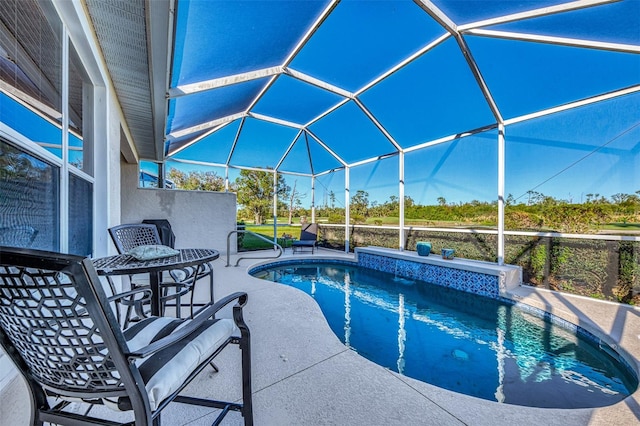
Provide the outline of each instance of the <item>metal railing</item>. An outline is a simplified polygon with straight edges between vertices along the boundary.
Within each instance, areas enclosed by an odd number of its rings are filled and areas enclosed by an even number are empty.
[[[273,245],[274,249],[278,251],[278,254],[275,256],[254,256],[238,257],[238,258],[234,266],[237,267],[240,261],[244,259],[274,259],[278,258],[283,254],[284,250],[280,245],[264,236],[260,234],[251,231],[243,230],[236,230],[229,232],[227,238],[227,258],[226,267],[230,266],[230,239],[233,234],[243,233],[244,234],[250,234],[264,241]]]

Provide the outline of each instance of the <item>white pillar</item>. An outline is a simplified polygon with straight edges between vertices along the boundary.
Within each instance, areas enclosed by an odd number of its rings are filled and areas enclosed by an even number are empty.
[[[121,212],[120,145],[120,124],[118,120],[109,119],[113,116],[109,106],[110,99],[108,90],[103,86],[93,86],[93,106],[92,140],[94,152],[93,159],[94,175],[94,256],[101,257],[115,253],[115,248],[105,230],[109,227],[120,223]]]
[[[498,196],[498,265],[504,265],[504,218],[505,196],[505,129],[503,123],[499,123],[498,128],[498,189],[497,187]]]
[[[311,223],[315,223],[316,222],[315,217],[315,176],[312,176],[311,179]]]
[[[349,235],[350,213],[350,170],[350,166],[345,166],[345,252],[349,254]]]
[[[278,192],[277,182],[278,184],[277,176],[277,172],[278,171],[274,170],[273,177],[273,234],[274,244],[277,244],[277,203],[278,197],[277,190]]]
[[[399,154],[399,250],[402,251],[404,250],[405,230],[404,231],[405,219],[405,213],[404,215],[405,207],[405,188],[404,179],[405,181],[404,172],[404,151],[400,151]]]

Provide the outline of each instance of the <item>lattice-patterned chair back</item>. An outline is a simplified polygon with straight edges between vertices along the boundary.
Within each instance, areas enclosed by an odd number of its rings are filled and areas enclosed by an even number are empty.
[[[161,240],[156,225],[152,224],[122,224],[108,229],[110,235],[119,254],[125,254],[129,251],[139,246],[146,245],[162,245]],[[167,305],[171,305],[175,307],[177,316],[180,317],[181,297],[189,293],[193,294],[193,282],[183,279],[187,276],[187,272],[183,273],[181,271],[178,273],[170,273],[173,280],[178,285],[174,285],[172,282],[162,281],[160,286],[163,288],[162,305],[163,307],[162,312],[164,315],[164,309]],[[135,280],[133,276],[130,276],[131,288],[138,288],[148,283],[140,284]],[[169,288],[173,288],[173,291],[168,291]]]
[[[119,325],[90,259],[43,251],[0,247],[0,342],[28,383],[33,411],[31,425],[44,421],[61,424],[84,424],[75,413],[69,414],[64,410],[73,402],[83,401],[90,404],[102,404],[121,411],[133,411],[136,425],[159,424],[159,412],[170,402],[179,398],[178,393],[229,343],[240,343],[243,354],[243,373],[245,404],[215,402],[221,407],[243,412],[246,424],[251,424],[250,365],[248,350],[249,331],[242,320],[241,309],[246,301],[246,294],[239,293],[229,296],[216,305],[209,305],[197,319],[189,320],[158,317],[147,318],[123,331]],[[212,319],[218,310],[235,299],[242,301],[234,309],[234,319]],[[88,416],[85,422],[95,424],[114,424]],[[54,407],[50,407],[47,396],[55,396],[60,402]],[[201,400],[190,398],[186,403],[204,405]],[[232,337],[239,329],[243,338]],[[216,407],[208,400],[206,406]]]
[[[124,224],[109,228],[109,232],[116,247],[119,253],[122,254],[136,247],[143,245],[158,245],[162,244],[156,225],[152,224]]]

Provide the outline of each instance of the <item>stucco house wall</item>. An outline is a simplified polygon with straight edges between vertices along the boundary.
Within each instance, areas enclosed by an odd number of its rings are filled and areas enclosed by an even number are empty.
[[[146,219],[168,219],[176,238],[175,244],[176,248],[212,248],[220,251],[221,255],[226,254],[227,237],[230,232],[236,229],[236,194],[231,192],[187,191],[183,190],[167,189],[138,188],[138,168],[136,164],[121,163],[121,223],[139,223]],[[231,252],[236,253],[235,234],[231,240]]]

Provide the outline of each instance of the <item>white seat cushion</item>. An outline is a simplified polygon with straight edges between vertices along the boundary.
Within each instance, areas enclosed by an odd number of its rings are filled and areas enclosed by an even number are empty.
[[[193,333],[178,344],[173,345],[150,356],[136,361],[149,396],[151,410],[155,410],[160,403],[179,388],[196,367],[205,361],[231,336],[236,332],[237,328],[232,319],[213,319],[205,322]],[[123,331],[129,347],[133,351],[156,341],[187,325],[192,320],[163,317],[152,317],[135,324]],[[118,410],[130,410],[130,404],[127,398],[121,398],[118,402]]]

